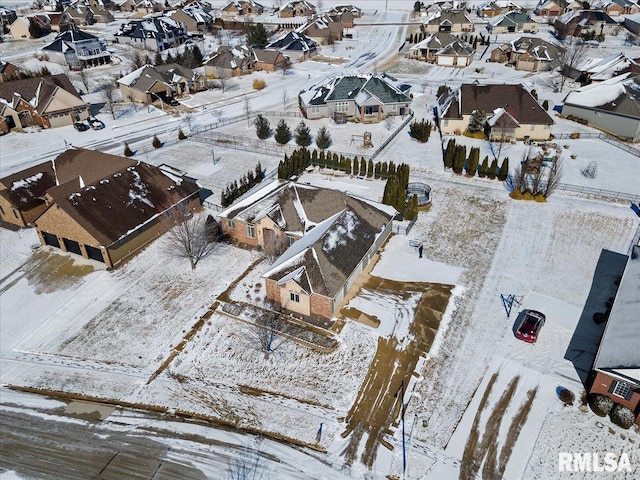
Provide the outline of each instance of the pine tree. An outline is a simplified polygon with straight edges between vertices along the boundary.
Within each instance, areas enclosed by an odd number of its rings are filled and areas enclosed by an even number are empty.
[[[372,178],[374,171],[374,164],[372,160],[370,160],[368,161],[367,174],[367,178]]]
[[[312,136],[311,136],[309,127],[305,124],[302,120],[295,130],[295,141],[299,146],[306,147],[310,145],[312,141]]]
[[[480,167],[478,169],[478,176],[482,178],[486,177],[488,166],[488,156],[485,156]]]
[[[396,193],[396,197],[394,206],[398,212],[404,212],[406,205],[406,191],[399,183],[399,178]],[[396,178],[398,178],[396,174]]]
[[[258,183],[262,181],[265,177],[265,175],[260,161],[258,163],[255,168],[255,175],[256,183]]]
[[[353,162],[352,171],[354,176],[359,176],[361,175],[360,170],[360,164],[356,156],[353,160]]]
[[[250,46],[264,47],[268,43],[271,32],[266,30],[263,24],[256,24],[249,26],[247,33],[247,44]]]
[[[498,180],[503,181],[507,179],[509,171],[509,161],[508,157],[505,157],[503,161],[497,176]]]
[[[466,156],[466,146],[462,145],[457,145],[454,156],[453,171],[458,174],[462,173],[465,164]]]
[[[466,171],[467,175],[471,176],[475,176],[479,163],[479,159],[480,151],[478,147],[472,147],[470,151],[469,156],[468,162],[466,167]]]
[[[359,175],[363,177],[366,175],[367,169],[367,164],[364,158],[363,157],[360,161],[360,168]]]
[[[474,110],[470,116],[469,123],[467,129],[468,133],[476,133],[484,131],[485,125],[487,118],[487,114],[482,110]]]
[[[129,143],[125,143],[124,151],[124,155],[127,157],[133,156],[134,154],[134,153],[130,148],[128,144]]]
[[[382,203],[388,205],[394,206],[397,194],[397,179],[395,176],[389,178],[386,182],[384,191],[383,195],[383,199]]]
[[[163,60],[160,52],[157,52],[154,59],[154,65],[158,66],[163,64]]]
[[[312,165],[314,166],[318,166],[318,154],[317,150],[314,149],[311,157]]]
[[[159,139],[155,134],[153,137],[152,144],[152,146],[157,149],[158,147],[159,149],[162,145],[161,141]]]
[[[375,179],[379,179],[381,175],[381,161],[380,163],[379,161],[375,163],[374,170],[374,177]]]
[[[395,175],[396,173],[396,167],[393,161],[390,161],[388,166],[387,175],[390,177]]]
[[[381,165],[380,173],[380,177],[385,178],[389,178],[388,171],[388,166],[387,162],[383,162]]]
[[[344,170],[349,176],[352,172],[352,163],[350,159],[346,159],[344,160],[343,161]]]
[[[332,144],[332,140],[330,134],[325,126],[324,126],[319,129],[316,137],[315,142],[318,148],[322,150],[329,148]]]
[[[166,64],[176,63],[176,62],[173,56],[172,56],[171,52],[168,52],[164,62]]]
[[[178,134],[178,140],[182,140],[186,139],[186,136],[182,130],[183,129],[179,129]]]
[[[326,159],[324,150],[322,150],[320,151],[319,160],[319,164],[320,168],[326,168]]]
[[[274,138],[277,143],[281,145],[287,144],[291,138],[291,132],[289,127],[286,123],[284,119],[281,119],[278,124],[276,129]]]
[[[268,138],[272,133],[269,122],[262,114],[258,114],[254,121],[254,124],[256,128],[256,133],[258,138],[263,140]]]
[[[420,122],[414,121],[410,124],[410,133],[411,137],[422,143],[427,142],[430,136],[432,126],[431,122],[422,119]]]
[[[444,161],[445,168],[452,168],[455,156],[456,147],[456,143],[454,139],[449,139],[445,152]]]
[[[549,107],[549,104],[548,100],[544,100],[542,104],[543,109],[546,111],[548,111]]]
[[[487,177],[490,179],[495,179],[497,175],[498,170],[497,163],[497,159],[494,158],[489,169],[487,173]]]

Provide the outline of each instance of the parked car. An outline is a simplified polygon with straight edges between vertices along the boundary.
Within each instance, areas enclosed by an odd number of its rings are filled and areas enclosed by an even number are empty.
[[[90,126],[86,122],[82,121],[80,122],[75,122],[73,125],[76,130],[81,132],[89,130]]]
[[[99,130],[105,128],[105,126],[103,122],[95,118],[91,118],[93,119],[89,119],[89,123],[92,129],[95,130]]]
[[[169,99],[168,98],[167,103],[171,106],[177,106],[181,104],[173,97]]]
[[[516,332],[516,337],[519,339],[529,343],[535,343],[537,340],[539,332],[544,324],[546,319],[545,315],[540,312],[533,310],[527,310],[525,315]]]

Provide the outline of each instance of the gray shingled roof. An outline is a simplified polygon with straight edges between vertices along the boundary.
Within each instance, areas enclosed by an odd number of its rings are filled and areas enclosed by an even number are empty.
[[[349,75],[337,77],[326,84],[316,88],[312,97],[308,102],[309,105],[322,105],[331,101],[352,100],[362,93],[368,98],[372,96],[377,98],[383,103],[392,103],[411,102],[410,98],[398,87],[392,84],[395,79],[384,75]]]

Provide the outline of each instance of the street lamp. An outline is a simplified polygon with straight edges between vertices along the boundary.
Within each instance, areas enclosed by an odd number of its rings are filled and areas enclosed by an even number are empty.
[[[160,102],[161,108],[163,115],[165,123],[165,128],[167,136],[168,136],[169,132],[168,129],[168,125],[167,120],[165,114],[163,103],[164,103],[161,97],[157,94],[153,92],[147,92],[151,95],[154,95]]]

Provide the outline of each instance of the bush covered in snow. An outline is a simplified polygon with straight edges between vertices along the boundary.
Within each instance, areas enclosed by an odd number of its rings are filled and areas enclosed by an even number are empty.
[[[575,394],[571,391],[563,387],[559,387],[557,391],[558,391],[558,396],[561,401],[566,405],[573,405],[573,404],[575,400]]]
[[[610,418],[613,423],[620,427],[624,429],[629,429],[634,423],[635,418],[634,414],[630,409],[619,404],[614,404],[610,412]]]
[[[604,395],[598,394],[594,394],[589,396],[589,405],[592,411],[597,415],[603,417],[607,416],[611,411],[614,404],[611,398]]]

